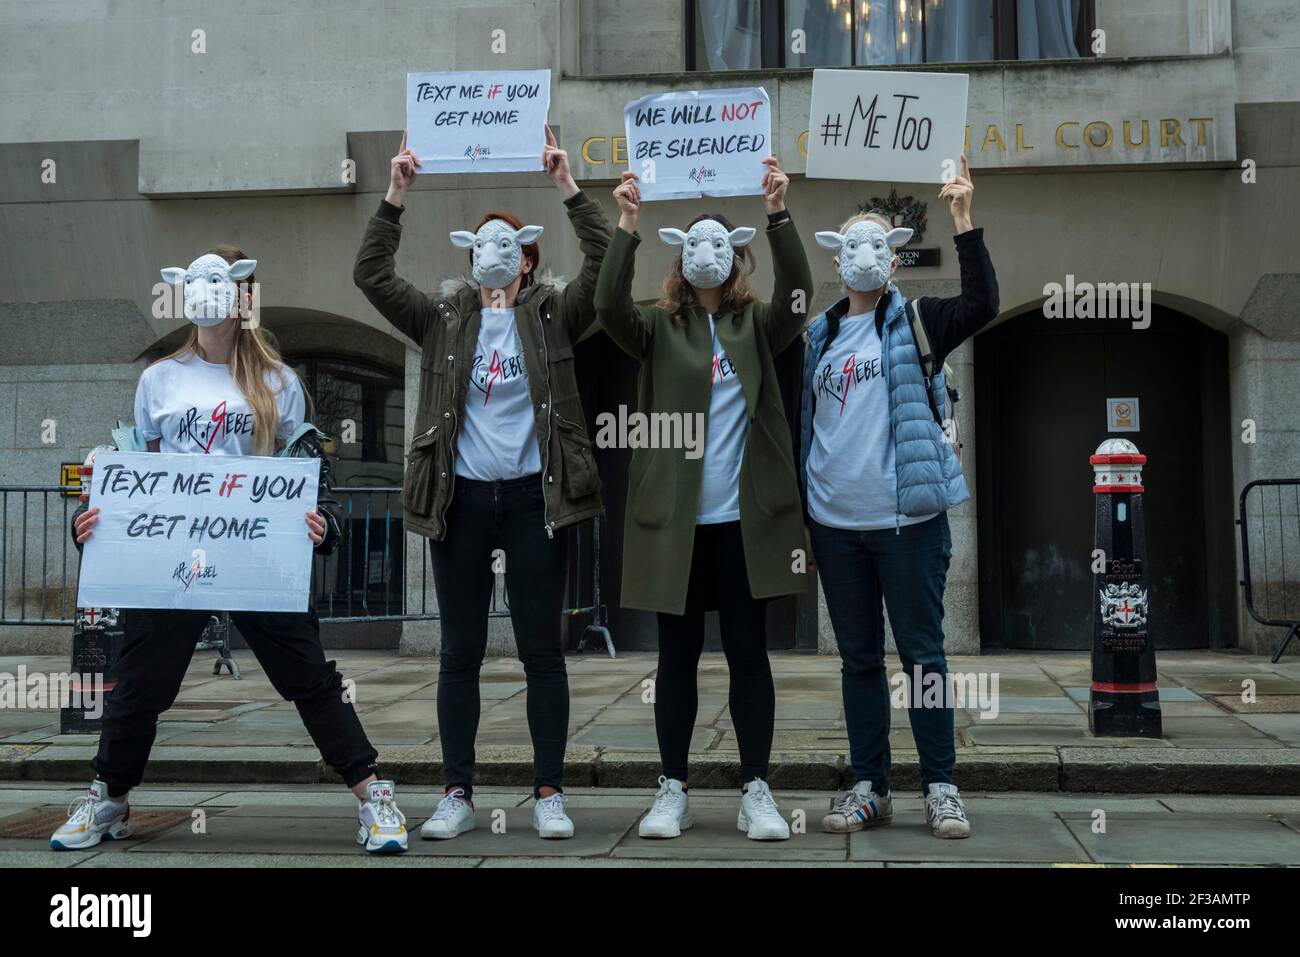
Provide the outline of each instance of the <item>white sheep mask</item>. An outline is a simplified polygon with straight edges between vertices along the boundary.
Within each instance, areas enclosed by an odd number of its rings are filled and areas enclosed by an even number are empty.
[[[536,241],[544,231],[542,226],[526,225],[516,230],[505,220],[493,219],[483,224],[475,234],[465,230],[450,232],[451,242],[459,248],[472,249],[472,275],[482,287],[489,289],[505,289],[520,275],[523,255],[522,246]]]
[[[820,231],[815,234],[817,242],[825,248],[838,251],[840,277],[846,288],[854,291],[867,292],[881,288],[889,282],[894,250],[912,239],[913,229],[898,227],[886,231],[877,221],[861,220],[851,225],[846,232]]]
[[[734,261],[734,249],[749,244],[757,233],[753,227],[738,227],[729,231],[716,220],[704,219],[691,226],[687,232],[672,228],[660,229],[659,234],[662,241],[670,245],[682,247],[682,275],[691,286],[702,289],[716,288],[726,282],[731,273]]]
[[[230,317],[238,298],[238,282],[252,275],[257,264],[256,260],[242,259],[230,264],[220,255],[208,253],[193,261],[188,268],[166,267],[161,270],[162,280],[173,285],[184,284],[183,308],[186,318],[198,326],[213,326]]]

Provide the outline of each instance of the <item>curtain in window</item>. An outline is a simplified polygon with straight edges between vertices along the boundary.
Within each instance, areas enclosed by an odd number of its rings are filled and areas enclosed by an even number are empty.
[[[993,18],[993,0],[931,0],[926,9],[926,36],[927,58],[930,62],[960,62],[989,60],[993,58],[994,41]]]
[[[922,43],[922,14],[923,0],[853,0],[857,3],[858,37],[858,63],[864,65],[885,65],[919,63],[924,62]]]
[[[786,55],[787,67],[824,67],[847,66],[851,64],[850,52],[851,33],[849,17],[852,0],[786,0],[785,23],[788,36],[795,29],[803,29],[806,52],[798,53],[788,48]]]
[[[710,70],[758,69],[761,65],[760,28],[760,0],[696,0],[698,30],[697,35],[697,67],[706,67]]]
[[[1061,58],[1077,58],[1079,54],[1074,41],[1075,27],[1078,21],[1080,0],[1019,0],[1017,7],[1018,53],[1020,59]]]

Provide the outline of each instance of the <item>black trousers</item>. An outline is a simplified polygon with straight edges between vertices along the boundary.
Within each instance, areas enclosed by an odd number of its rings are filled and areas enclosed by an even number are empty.
[[[124,640],[118,664],[118,681],[105,707],[98,752],[91,765],[112,796],[120,796],[140,784],[155,737],[158,716],[173,705],[200,636],[212,613],[207,611],[132,609],[124,610]],[[377,754],[366,736],[352,704],[344,700],[342,680],[333,661],[326,661],[320,641],[319,623],[314,610],[303,613],[232,612],[231,617],[277,692],[285,699],[293,702],[323,758],[351,787],[375,773]]]
[[[471,797],[476,737],[480,713],[479,676],[487,646],[488,616],[497,573],[503,569],[518,657],[525,667],[527,720],[534,751],[534,795],[543,786],[561,789],[569,718],[569,689],[559,619],[564,599],[566,545],[564,535],[547,536],[540,474],[511,480],[487,483],[458,477],[447,517],[447,532],[442,542],[430,541],[431,562],[441,621],[437,710],[446,787],[461,787]]]
[[[696,526],[686,606],[682,616],[659,613],[659,654],[655,693],[655,718],[664,776],[687,781],[688,756],[698,708],[697,669],[704,642],[704,619],[707,610],[718,609],[721,639],[729,670],[729,708],[738,744],[743,782],[766,777],[773,738],[776,696],[766,648],[766,600],[751,597],[739,522]]]

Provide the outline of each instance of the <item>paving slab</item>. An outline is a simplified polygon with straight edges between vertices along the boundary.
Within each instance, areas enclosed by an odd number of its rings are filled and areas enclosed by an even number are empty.
[[[737,827],[737,807],[724,808],[702,807],[697,811],[693,804],[691,816],[694,826],[677,838],[665,840],[640,839],[634,827],[613,850],[613,857],[630,859],[701,858],[730,861],[766,860],[771,861],[846,861],[847,840],[845,835],[823,833],[816,829],[818,822],[809,820],[807,833],[793,834],[788,841],[751,841]]]
[[[1226,819],[1221,816],[1180,813],[1169,815],[1119,813],[1107,814],[1105,833],[1094,833],[1092,817],[1065,813],[1062,818],[1072,833],[1093,859],[1105,863],[1156,863],[1202,865],[1249,864],[1279,866],[1300,866],[1300,834],[1267,817],[1235,819]]]
[[[1211,749],[1177,748],[1124,749],[1061,747],[1061,790],[1073,791],[1152,793],[1250,793],[1290,795],[1300,793],[1300,752],[1289,749],[1250,748],[1219,748]]]
[[[1243,722],[1255,729],[1276,739],[1283,745],[1294,748],[1300,748],[1300,714],[1269,714],[1255,715],[1243,714],[1239,717]]]
[[[857,861],[920,861],[1029,862],[1033,863],[1086,862],[1090,860],[1058,816],[1041,810],[1020,809],[1014,812],[984,813],[972,821],[971,837],[960,840],[941,840],[932,835],[927,824],[922,819],[896,819],[893,824],[853,833],[850,843],[850,859]]]

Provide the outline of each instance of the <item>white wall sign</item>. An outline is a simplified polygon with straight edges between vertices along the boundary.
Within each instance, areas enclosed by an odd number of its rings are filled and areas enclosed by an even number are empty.
[[[818,69],[814,71],[810,110],[806,173],[807,177],[892,182],[941,183],[960,173],[960,158],[965,134],[968,82],[967,74]]]
[[[1108,432],[1140,432],[1139,399],[1135,397],[1128,398],[1107,398]]]
[[[422,163],[420,173],[509,172],[540,170],[550,98],[550,69],[545,70],[408,73],[406,93],[407,145]]]
[[[101,509],[100,519],[83,551],[77,602],[79,607],[281,611],[302,612],[308,609],[312,547],[305,515],[316,507],[320,463],[317,459],[105,452],[96,456],[88,505]]]
[[[624,118],[629,169],[638,174],[641,199],[652,200],[762,194],[763,159],[772,153],[770,99],[762,87],[738,89],[687,91],[648,95],[625,105]]]

